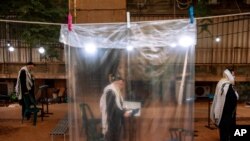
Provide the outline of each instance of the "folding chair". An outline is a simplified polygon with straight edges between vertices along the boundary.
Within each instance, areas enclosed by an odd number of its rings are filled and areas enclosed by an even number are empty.
[[[85,132],[87,136],[87,141],[104,141],[104,140],[103,136],[101,132],[98,132],[98,124],[102,121],[99,119],[95,119],[93,114],[88,104],[84,103],[81,103],[80,105],[80,109],[82,113],[82,128],[86,129],[85,130]]]
[[[188,138],[193,138],[194,136],[194,132],[186,129],[180,128],[171,128],[169,129],[170,135],[170,141],[184,141]]]

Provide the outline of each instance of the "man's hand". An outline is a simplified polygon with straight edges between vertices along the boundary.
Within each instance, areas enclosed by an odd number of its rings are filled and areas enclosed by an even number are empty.
[[[125,110],[124,117],[130,117],[132,113],[132,110],[127,110],[126,112]]]

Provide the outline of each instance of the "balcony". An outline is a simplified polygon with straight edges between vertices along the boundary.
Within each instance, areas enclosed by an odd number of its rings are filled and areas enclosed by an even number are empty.
[[[65,66],[65,64],[63,63],[55,63],[52,62],[48,63],[36,63],[35,62],[36,66],[33,71],[33,73],[36,79],[66,79]],[[25,65],[24,63],[0,63],[0,78],[9,79],[16,79],[17,77],[18,71],[19,71],[21,67]]]
[[[223,70],[224,72],[225,68],[231,67],[231,68],[233,67],[236,72],[236,81],[239,82],[246,82],[250,81],[250,72],[247,71],[245,71],[250,69],[250,65],[248,64],[197,64],[196,62],[195,67],[195,81],[198,82],[217,82],[221,79],[223,75]]]

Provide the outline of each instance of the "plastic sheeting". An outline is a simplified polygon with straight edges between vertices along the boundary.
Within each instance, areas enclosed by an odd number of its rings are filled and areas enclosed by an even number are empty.
[[[67,25],[62,25],[61,30],[60,42],[65,43],[65,55],[67,67],[69,109],[70,141],[86,140],[90,140],[101,133],[101,126],[97,124],[95,130],[89,132],[88,125],[92,123],[90,119],[101,119],[101,114],[99,104],[104,87],[109,84],[110,74],[118,73],[125,79],[125,88],[122,92],[125,101],[131,101],[141,104],[140,116],[127,118],[125,120],[121,140],[132,141],[168,141],[180,138],[189,141],[193,140],[193,115],[194,93],[194,55],[196,39],[196,24],[189,24],[189,20],[169,20],[167,21],[155,21],[130,23],[131,27],[128,29],[126,23],[106,24],[93,24],[73,25],[72,31],[68,31]],[[86,120],[84,112],[81,107],[82,103],[88,104],[93,115]]]

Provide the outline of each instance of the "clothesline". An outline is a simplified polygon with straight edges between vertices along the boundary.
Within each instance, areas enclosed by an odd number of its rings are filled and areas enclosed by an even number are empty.
[[[64,23],[55,23],[45,22],[31,21],[27,21],[13,20],[0,19],[0,22],[5,22],[14,23],[18,23],[33,24],[48,25],[58,25],[56,26],[60,25],[59,26],[63,24]]]
[[[0,19],[0,22],[5,22],[14,23],[18,23],[33,24],[48,25],[52,25],[57,26],[66,25],[66,23],[55,23],[47,22],[31,21],[26,21],[12,20]],[[217,18],[224,17],[237,16],[246,15],[250,15],[250,12],[247,12],[245,13],[229,14],[223,15],[211,16],[203,17],[199,17],[195,18],[196,20],[207,19]],[[77,25],[76,23],[75,25]]]
[[[202,17],[194,18],[198,20],[205,19],[209,19],[216,18],[225,17],[236,16],[249,15],[250,15],[250,12],[245,12],[247,13],[243,13],[231,14],[222,15],[212,16]]]

